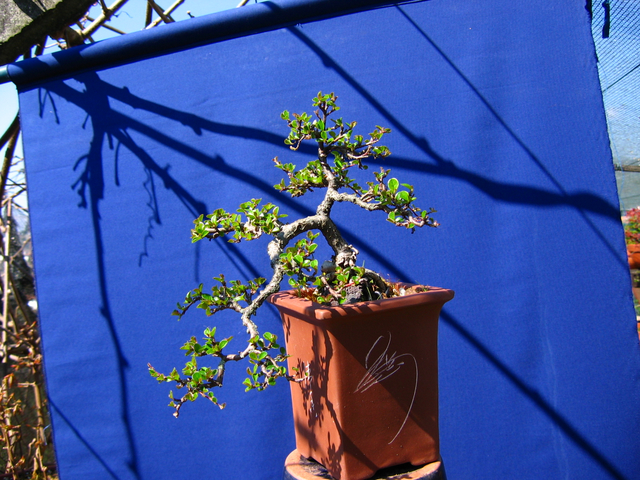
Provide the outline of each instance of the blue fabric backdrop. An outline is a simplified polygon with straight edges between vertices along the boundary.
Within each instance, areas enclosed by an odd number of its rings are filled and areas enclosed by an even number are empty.
[[[184,360],[178,346],[213,321],[194,312],[178,324],[169,313],[187,290],[221,272],[241,278],[269,272],[262,243],[233,246],[224,243],[190,244],[189,231],[192,219],[217,207],[232,209],[249,196],[279,202],[290,215],[310,212],[311,200],[295,203],[270,188],[281,177],[269,160],[274,156],[300,165],[310,152],[292,153],[281,143],[288,130],[279,117],[281,110],[310,111],[310,99],[320,90],[337,92],[345,120],[358,120],[364,134],[378,124],[392,128],[387,143],[393,154],[384,164],[413,184],[422,205],[435,207],[441,228],[409,235],[376,216],[345,205],[340,222],[369,265],[394,277],[454,289],[457,296],[442,313],[440,348],[441,451],[450,480],[567,478],[640,479],[640,354],[613,171],[585,2],[435,0],[388,6],[380,2],[347,2],[303,0],[260,4],[11,65],[8,73],[19,85],[45,364],[61,479],[277,479],[294,444],[287,384],[262,394],[242,392],[242,368],[231,368],[219,398],[229,404],[225,412],[201,401],[184,407],[177,421],[166,406],[168,389],[148,377],[147,362],[164,371]],[[277,314],[270,307],[259,315],[267,330],[280,331]],[[242,330],[223,315],[219,328],[242,339]]]

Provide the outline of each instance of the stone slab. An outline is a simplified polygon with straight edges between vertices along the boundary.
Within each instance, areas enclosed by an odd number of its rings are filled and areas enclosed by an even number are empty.
[[[29,48],[41,41],[47,36],[59,31],[82,17],[95,0],[0,0],[0,65],[12,62],[19,56],[24,54]]]

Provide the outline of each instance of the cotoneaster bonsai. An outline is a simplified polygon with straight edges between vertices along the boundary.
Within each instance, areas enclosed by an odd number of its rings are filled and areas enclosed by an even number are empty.
[[[218,209],[193,221],[192,242],[223,237],[234,243],[270,236],[267,251],[273,271],[271,279],[229,280],[221,273],[208,294],[201,285],[189,292],[173,313],[181,318],[194,304],[209,316],[226,309],[237,312],[248,334],[247,347],[233,347],[232,338],[217,339],[215,327],[205,329],[203,342],[193,337],[181,347],[190,358],[182,370],[163,375],[149,365],[150,374],[160,382],[173,382],[186,393],[179,397],[169,394],[176,418],[185,402],[204,397],[224,409],[213,389],[222,386],[228,363],[246,360],[248,377],[243,381],[247,390],[263,390],[281,378],[290,380],[298,452],[323,464],[335,479],[360,480],[372,476],[378,469],[409,462],[419,466],[439,459],[437,412],[437,321],[442,304],[454,297],[452,291],[433,287],[408,285],[387,281],[382,275],[357,264],[358,250],[346,242],[330,215],[334,204],[345,201],[371,212],[381,212],[386,220],[413,233],[416,228],[439,226],[432,217],[433,209],[424,210],[415,205],[414,187],[390,176],[390,170],[381,169],[364,188],[349,176],[353,169],[367,170],[366,159],[389,156],[389,150],[379,142],[391,130],[378,126],[366,137],[354,134],[355,123],[332,117],[338,109],[336,95],[319,93],[313,100],[314,115],[283,112],[281,116],[291,130],[285,142],[294,151],[307,139],[317,144],[317,157],[301,169],[273,158],[274,165],[287,175],[275,188],[296,197],[321,188],[325,191],[314,215],[285,222],[278,206],[254,198],[244,203],[233,213]],[[266,300],[278,306],[284,325],[286,349],[274,333],[261,332],[253,317]],[[332,249],[334,255],[321,264],[314,256],[320,235]],[[212,356],[218,361],[214,368],[198,365],[198,357]],[[279,292],[285,276],[293,290]],[[377,426],[372,419],[383,421]]]

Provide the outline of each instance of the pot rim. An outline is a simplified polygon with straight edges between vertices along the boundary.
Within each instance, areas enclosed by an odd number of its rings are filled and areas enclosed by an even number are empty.
[[[443,304],[454,298],[454,291],[442,288],[429,286],[427,291],[403,296],[339,306],[324,306],[303,298],[298,297],[294,294],[294,290],[289,290],[277,292],[268,297],[268,301],[279,308],[286,309],[319,320],[326,320],[334,318],[341,318],[359,315],[371,314],[387,310],[405,308],[426,303]]]

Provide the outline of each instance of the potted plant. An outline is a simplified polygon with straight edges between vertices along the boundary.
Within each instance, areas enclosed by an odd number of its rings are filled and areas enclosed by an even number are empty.
[[[640,269],[640,206],[627,211],[624,224],[625,238],[627,249],[629,265],[631,269]]]
[[[381,169],[364,188],[350,176],[354,170],[367,170],[367,158],[388,156],[391,152],[379,142],[391,130],[377,126],[367,137],[354,134],[356,123],[332,117],[338,109],[335,94],[320,94],[313,99],[314,115],[283,112],[281,116],[291,130],[285,142],[294,151],[307,139],[317,144],[317,157],[301,169],[273,158],[274,165],[285,173],[285,177],[275,188],[296,198],[317,189],[325,192],[314,214],[286,223],[278,206],[255,199],[242,203],[236,213],[218,209],[193,221],[192,241],[225,237],[232,243],[270,235],[267,251],[273,271],[270,279],[256,278],[244,283],[219,275],[209,293],[201,285],[189,292],[173,313],[181,318],[194,304],[209,316],[226,309],[237,311],[250,339],[244,349],[231,351],[231,338],[216,339],[216,328],[206,328],[202,342],[193,337],[182,346],[190,358],[180,374],[176,368],[169,374],[159,373],[149,364],[149,373],[160,382],[173,382],[186,392],[179,398],[170,395],[176,418],[185,402],[204,397],[223,409],[213,389],[222,386],[228,363],[247,360],[246,390],[263,390],[281,378],[290,380],[298,452],[323,464],[335,479],[365,480],[381,468],[407,463],[418,465],[438,461],[437,323],[442,304],[454,297],[451,290],[392,282],[356,262],[358,251],[345,240],[330,215],[335,203],[346,202],[372,212],[382,212],[389,223],[411,230],[439,225],[431,216],[436,210],[416,207],[413,187],[389,176],[390,170]],[[282,316],[286,347],[279,344],[275,333],[261,333],[253,318],[266,300],[276,305]],[[314,256],[321,235],[334,252],[332,258],[320,264]],[[218,360],[215,369],[198,365],[198,357],[211,356]],[[286,276],[292,290],[280,293],[280,286]]]

